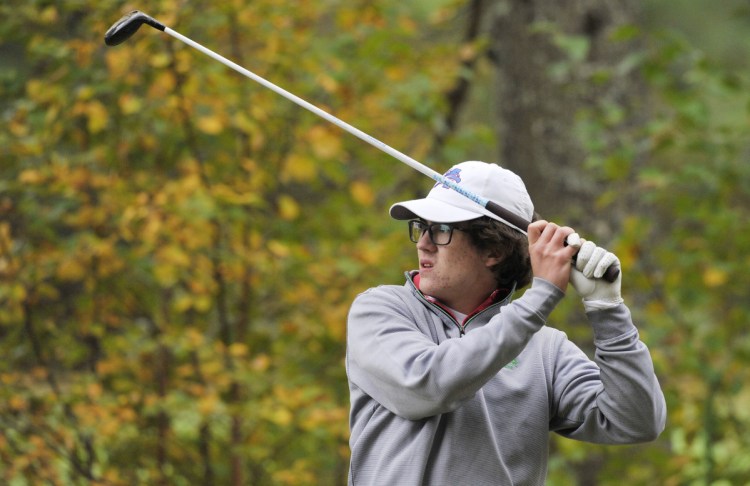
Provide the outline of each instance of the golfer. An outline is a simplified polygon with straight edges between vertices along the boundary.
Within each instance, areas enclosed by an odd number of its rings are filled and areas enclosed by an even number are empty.
[[[550,430],[568,438],[602,444],[631,444],[655,440],[665,427],[666,406],[647,346],[641,341],[620,292],[622,271],[613,283],[599,278],[610,265],[620,265],[615,255],[577,236],[572,229],[538,219],[527,228],[517,228],[438,182],[425,198],[394,204],[389,211],[392,218],[408,221],[409,234],[417,249],[418,269],[407,273],[405,285],[383,285],[364,292],[355,299],[349,312],[346,362],[350,393],[350,485],[543,485],[546,477]],[[444,176],[471,192],[495,202],[529,221],[534,220],[534,208],[522,180],[515,174],[494,164],[467,161],[451,168]],[[596,347],[593,361],[560,331],[546,325],[553,308],[565,297],[569,281],[581,298]]]

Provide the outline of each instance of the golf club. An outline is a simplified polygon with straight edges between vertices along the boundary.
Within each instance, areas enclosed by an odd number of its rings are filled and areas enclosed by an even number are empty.
[[[139,29],[141,25],[146,24],[171,36],[200,51],[245,76],[348,132],[434,180],[452,189],[467,198],[473,201],[517,228],[525,232],[530,222],[494,202],[470,192],[432,169],[321,109],[218,54],[187,37],[171,29],[143,12],[136,10],[125,15],[107,30],[104,37],[105,45],[114,46],[121,44],[133,35]],[[609,268],[602,278],[608,281],[614,281],[619,273],[619,268],[615,266]]]

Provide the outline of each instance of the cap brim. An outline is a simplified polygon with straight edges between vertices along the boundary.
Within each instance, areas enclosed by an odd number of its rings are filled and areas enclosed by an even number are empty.
[[[401,202],[392,205],[389,212],[391,217],[397,220],[406,220],[418,218],[431,222],[450,223],[466,221],[479,218],[486,215],[479,211],[479,206],[477,212],[466,210],[433,198],[429,200],[425,198]]]

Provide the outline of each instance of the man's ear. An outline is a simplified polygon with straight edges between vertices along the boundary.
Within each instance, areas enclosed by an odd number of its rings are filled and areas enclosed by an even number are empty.
[[[491,267],[498,264],[504,260],[504,255],[500,254],[495,251],[487,251],[484,259],[487,267]]]

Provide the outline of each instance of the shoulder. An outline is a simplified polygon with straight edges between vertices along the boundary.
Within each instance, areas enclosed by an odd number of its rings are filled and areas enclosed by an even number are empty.
[[[349,313],[349,321],[365,319],[369,321],[380,319],[404,318],[410,321],[418,320],[433,313],[430,305],[416,288],[409,278],[403,285],[382,285],[370,288],[356,296],[351,306]]]
[[[368,289],[358,294],[354,300],[354,305],[365,302],[389,300],[402,300],[415,297],[415,290],[407,285],[380,285]]]

